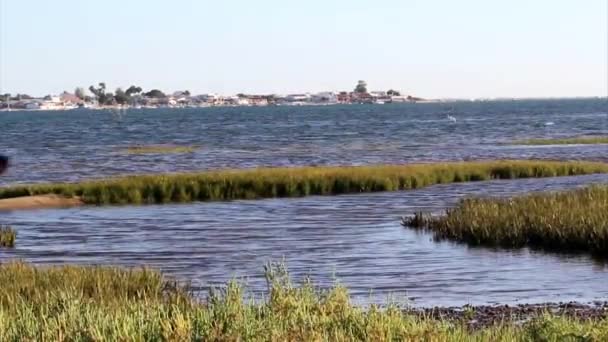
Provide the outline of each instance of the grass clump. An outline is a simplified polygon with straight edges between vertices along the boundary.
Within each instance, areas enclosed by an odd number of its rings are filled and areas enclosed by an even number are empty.
[[[255,169],[211,171],[198,173],[149,175],[140,175],[77,183],[40,184],[0,188],[0,199],[23,196],[52,194],[69,197],[77,196],[87,204],[105,205],[138,204],[155,204],[175,202],[212,201],[285,197],[296,197],[312,195],[330,195],[415,189],[436,184],[446,183],[489,180],[579,175],[608,172],[608,164],[595,162],[565,161],[506,161],[460,162],[424,164],[345,167],[260,168]]]
[[[608,144],[608,136],[599,136],[595,137],[579,137],[565,138],[543,139],[533,139],[521,140],[513,142],[512,145],[558,145],[581,144]]]
[[[17,233],[10,226],[4,226],[0,225],[0,247],[6,247],[10,248],[14,247]]]
[[[430,229],[438,239],[451,239],[477,245],[484,245],[514,248],[529,246],[551,250],[570,251],[583,251],[601,255],[608,255],[608,186],[603,185],[568,191],[533,194],[504,199],[496,198],[478,198],[462,200],[455,208],[448,209],[445,215],[433,217],[420,212],[409,218],[404,218],[403,224],[410,227]]]
[[[139,145],[137,146],[130,146],[123,150],[121,150],[125,153],[130,154],[172,154],[191,153],[195,151],[197,147],[191,146],[183,146],[161,145]]]
[[[265,300],[247,301],[241,286],[234,282],[229,283],[225,288],[211,292],[205,301],[194,300],[173,286],[166,286],[161,275],[151,271],[110,268],[65,266],[48,268],[38,268],[22,263],[0,264],[0,274],[6,286],[0,287],[0,341],[40,340],[119,341],[400,341],[489,341],[570,340],[602,341],[608,339],[608,324],[605,319],[586,320],[541,316],[523,325],[501,324],[472,331],[458,322],[444,321],[409,313],[394,305],[364,309],[352,304],[347,289],[337,286],[324,291],[317,289],[309,280],[298,286],[293,285],[284,269],[274,266],[267,269],[269,292]]]
[[[151,302],[168,301],[175,304],[180,303],[187,303],[191,301],[189,287],[165,279],[159,272],[145,268],[137,269],[125,269],[114,267],[86,266],[72,266],[38,267],[22,262],[8,262],[0,265],[0,278],[3,282],[0,292],[0,305],[4,308],[13,306],[18,301],[23,301],[40,306],[60,294],[77,298],[83,302],[92,302],[102,305],[119,304],[125,302],[142,300]]]
[[[416,228],[423,228],[427,227],[433,223],[434,217],[429,213],[421,212],[417,212],[411,216],[407,216],[402,218],[402,225],[411,227]]]

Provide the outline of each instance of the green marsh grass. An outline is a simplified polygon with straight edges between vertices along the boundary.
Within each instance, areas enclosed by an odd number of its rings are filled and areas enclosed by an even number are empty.
[[[416,228],[430,229],[438,239],[450,239],[472,244],[516,248],[527,246],[560,251],[582,251],[604,256],[608,255],[608,185],[597,185],[580,189],[559,192],[537,193],[509,198],[474,198],[462,200],[455,208],[449,209],[441,216],[433,216],[423,213],[417,213],[412,217],[404,218],[403,225]]]
[[[579,137],[565,138],[543,139],[531,139],[516,141],[510,144],[513,145],[558,145],[581,144],[608,144],[608,136],[599,136],[595,137]]]
[[[0,225],[0,247],[6,247],[10,248],[14,247],[15,242],[17,233],[9,226],[4,226]]]
[[[0,199],[24,196],[54,194],[69,197],[79,197],[87,204],[103,205],[138,204],[154,204],[174,202],[209,201],[287,197],[298,197],[312,195],[330,195],[415,189],[436,184],[446,183],[506,179],[579,175],[608,172],[608,164],[595,162],[565,161],[506,161],[459,162],[445,163],[348,167],[324,167],[268,168],[212,171],[197,173],[146,175],[139,175],[75,183],[24,185],[0,188]]]
[[[297,286],[290,281],[288,274],[275,268],[267,272],[269,291],[266,297],[255,301],[244,299],[244,289],[235,282],[231,282],[224,288],[211,292],[206,300],[193,298],[187,291],[171,282],[167,282],[159,273],[147,270],[130,270],[114,268],[68,266],[41,268],[21,263],[0,264],[0,276],[4,283],[0,290],[0,341],[7,341],[539,341],[604,341],[608,339],[608,321],[604,319],[591,320],[555,317],[548,315],[538,317],[522,325],[504,323],[478,329],[470,329],[463,323],[456,321],[443,321],[409,313],[394,304],[364,308],[352,304],[347,288],[337,286],[324,290],[317,289],[309,280]]]
[[[161,145],[144,145],[140,146],[131,146],[121,151],[128,154],[174,154],[191,153],[196,150],[196,146],[183,146]]]

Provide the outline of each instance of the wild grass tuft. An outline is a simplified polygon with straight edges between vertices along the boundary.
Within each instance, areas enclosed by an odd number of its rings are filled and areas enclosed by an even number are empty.
[[[518,248],[526,246],[563,251],[584,251],[601,255],[608,255],[608,186],[593,186],[586,188],[561,192],[539,193],[504,199],[497,198],[467,199],[463,200],[454,208],[448,209],[445,215],[433,217],[419,213],[403,220],[403,224],[415,228],[426,228],[431,230],[438,239],[451,239],[477,245],[501,246]]]
[[[196,146],[183,146],[161,145],[140,145],[136,146],[130,146],[121,151],[128,154],[172,154],[191,153],[196,150]]]
[[[167,285],[160,274],[152,271],[111,268],[66,266],[42,268],[20,263],[0,264],[0,275],[4,285],[0,289],[0,341],[7,341],[193,341],[478,341],[521,341],[540,340],[557,341],[566,340],[605,341],[608,337],[608,324],[606,320],[579,320],[546,316],[537,318],[523,325],[504,324],[473,330],[458,322],[443,321],[408,313],[393,304],[385,307],[374,306],[364,309],[353,304],[346,288],[338,286],[325,290],[317,289],[309,280],[296,287],[283,270],[272,267],[267,269],[269,292],[265,300],[245,301],[243,288],[233,281],[220,290],[212,291],[206,301],[194,300],[172,284]]]
[[[521,140],[513,142],[512,145],[557,145],[580,144],[608,144],[608,136],[600,136],[596,137],[579,137],[565,138],[543,139],[533,139]]]
[[[4,226],[0,225],[0,247],[7,247],[11,248],[14,247],[17,233],[9,226]]]
[[[433,216],[429,213],[420,212],[416,212],[411,216],[406,216],[402,218],[402,225],[407,226],[414,228],[424,228],[429,226],[434,220]]]
[[[506,161],[461,162],[424,164],[347,167],[260,168],[256,169],[211,171],[199,173],[140,175],[77,183],[40,184],[0,188],[0,199],[23,196],[54,194],[69,197],[77,196],[89,204],[105,205],[110,204],[147,204],[177,202],[206,201],[284,197],[296,197],[312,195],[335,195],[339,194],[416,189],[431,185],[445,183],[507,179],[579,175],[608,172],[608,163],[571,161]]]

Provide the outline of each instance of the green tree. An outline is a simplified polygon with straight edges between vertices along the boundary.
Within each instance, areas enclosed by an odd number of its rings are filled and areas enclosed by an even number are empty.
[[[9,95],[11,94],[6,94],[2,97],[5,97],[10,100],[15,101],[20,101],[26,99],[32,99],[32,97],[26,94],[22,94],[18,93],[14,96]],[[7,99],[2,99],[5,100]]]
[[[104,100],[103,104],[106,105],[115,105],[116,103],[116,99],[115,101],[114,95],[112,92],[108,92],[103,96]]]
[[[157,89],[154,89],[144,94],[146,97],[157,98],[165,98],[166,96],[163,92]]]
[[[188,96],[192,95],[191,94],[189,90],[185,90],[183,93],[183,95]]]
[[[359,93],[367,93],[367,83],[363,80],[359,80],[357,85],[354,90],[354,92]]]
[[[14,96],[15,97],[8,96],[9,99],[17,101],[26,100],[32,99],[32,97],[27,94],[21,94],[19,93]]]
[[[114,95],[115,102],[122,105],[128,103],[129,99],[129,95],[124,91],[120,88],[117,88]]]
[[[142,88],[137,86],[131,85],[125,92],[127,96],[130,96],[134,94],[138,94],[142,92]]]
[[[111,103],[113,99],[108,97],[112,97],[114,96],[110,93],[106,93],[106,86],[104,82],[100,82],[97,89],[92,84],[89,88],[90,92],[94,95],[100,105]]]
[[[402,95],[399,93],[401,92],[391,89],[387,91],[387,95],[392,96],[398,96]]]

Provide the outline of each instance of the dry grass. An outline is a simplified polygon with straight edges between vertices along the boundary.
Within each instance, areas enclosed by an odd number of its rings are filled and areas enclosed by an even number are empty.
[[[601,255],[608,255],[608,186],[593,186],[586,188],[569,191],[533,194],[505,199],[488,198],[463,200],[457,207],[448,210],[444,216],[433,217],[423,213],[418,213],[412,217],[404,218],[403,224],[409,227],[430,229],[438,239],[451,239],[477,245],[483,245],[509,247],[521,247],[528,246],[561,251],[584,251]]]
[[[256,169],[212,171],[199,173],[148,175],[143,175],[77,183],[40,184],[9,187],[0,189],[0,199],[25,196],[55,194],[67,197],[78,197],[88,204],[104,205],[109,204],[149,204],[158,203],[289,197],[296,197],[312,195],[330,195],[415,189],[436,184],[446,183],[506,179],[579,175],[608,172],[608,164],[592,162],[540,161],[508,161],[461,162],[402,165],[387,165],[356,167],[260,168]]]

